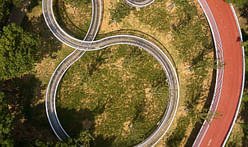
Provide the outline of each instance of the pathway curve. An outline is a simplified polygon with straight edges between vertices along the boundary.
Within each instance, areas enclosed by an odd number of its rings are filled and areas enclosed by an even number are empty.
[[[177,74],[171,62],[164,52],[161,49],[151,42],[140,37],[135,36],[131,35],[117,35],[104,38],[99,40],[93,41],[98,31],[100,25],[101,15],[101,0],[92,0],[92,19],[89,30],[86,35],[85,40],[80,40],[73,37],[66,33],[58,24],[54,16],[53,11],[53,0],[43,0],[43,13],[46,23],[51,31],[60,41],[69,46],[76,49],[74,52],[73,52],[61,62],[55,70],[52,76],[48,85],[46,97],[46,111],[49,122],[52,128],[58,139],[62,140],[68,138],[69,136],[63,128],[59,121],[56,111],[56,94],[59,83],[61,79],[70,66],[80,58],[86,51],[90,51],[102,49],[112,45],[121,44],[125,44],[137,46],[145,50],[155,57],[160,64],[163,68],[168,80],[169,86],[169,102],[165,112],[157,128],[149,137],[136,146],[151,146],[157,143],[163,136],[165,134],[172,123],[177,109],[179,97],[179,84]]]
[[[211,106],[209,112],[214,113],[216,112],[221,114],[222,116],[216,119],[211,119],[210,122],[205,121],[195,141],[193,146],[200,146],[204,147],[213,146],[224,146],[232,130],[232,128],[236,120],[242,98],[242,94],[244,86],[244,73],[245,69],[244,62],[244,52],[241,46],[241,40],[242,36],[240,30],[240,29],[236,15],[231,6],[222,0],[198,0],[205,14],[208,19],[215,42],[216,53],[217,59],[219,53],[223,54],[221,60],[224,60],[225,66],[220,69],[217,69],[217,74],[215,91]],[[222,78],[220,79],[220,72],[224,72],[221,76]]]

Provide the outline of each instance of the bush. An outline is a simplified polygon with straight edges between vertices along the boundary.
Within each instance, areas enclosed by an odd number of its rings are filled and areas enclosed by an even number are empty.
[[[130,14],[130,12],[132,9],[132,7],[131,7],[122,1],[117,3],[115,8],[111,8],[110,11],[111,19],[114,20],[119,23],[119,22],[123,21],[121,20],[123,19]]]

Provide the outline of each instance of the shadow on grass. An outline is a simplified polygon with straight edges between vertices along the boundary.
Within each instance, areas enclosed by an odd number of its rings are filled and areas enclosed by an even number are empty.
[[[62,48],[62,44],[51,32],[45,22],[43,15],[42,14],[38,17],[34,17],[30,20],[29,21],[26,15],[25,17],[22,24],[24,31],[29,32],[36,34],[39,34],[40,38],[40,47],[39,54],[37,58],[39,62],[46,56],[50,56],[53,58],[57,58],[53,56],[52,56],[54,52],[56,52]]]
[[[104,138],[103,135],[98,135],[100,136],[95,137],[95,139],[94,143],[91,144],[92,147],[111,147],[112,146],[112,142],[114,141],[116,137],[112,137]]]
[[[214,93],[215,84],[216,74],[216,70],[213,70],[212,74],[212,78],[211,85],[209,89],[208,97],[204,105],[203,109],[209,109],[209,108],[211,104]],[[186,144],[184,145],[187,147],[191,147],[193,144],[200,130],[204,120],[201,121],[203,122],[197,122],[194,127],[189,137],[189,139],[188,139]]]
[[[45,96],[40,92],[45,89],[45,86],[40,83],[42,82],[33,75],[29,74],[22,77],[9,80],[5,81],[0,81],[0,90],[4,92],[9,98],[9,104],[12,108],[12,111],[15,112],[14,129],[12,134],[15,142],[15,146],[25,146],[33,140],[40,139],[53,142],[57,140],[50,127],[46,116],[43,98]]]
[[[75,138],[79,138],[80,134],[80,132],[84,130],[89,130],[92,135],[95,129],[95,123],[94,125],[95,120],[95,116],[103,113],[105,109],[106,104],[104,104],[100,107],[97,107],[93,110],[92,111],[86,108],[87,109],[80,109],[79,111],[73,110],[71,110],[57,106],[57,110],[58,116],[60,120],[61,124],[66,131],[69,135],[70,137]],[[100,135],[94,136],[93,134],[94,138],[94,140],[95,141],[91,142],[91,146],[107,147],[111,146],[116,137],[108,137],[106,138],[102,136],[104,135]]]
[[[94,121],[94,117],[92,113],[89,109],[80,109],[80,111],[70,110],[64,108],[58,107],[57,106],[57,111],[59,119],[63,127],[70,136],[70,137],[75,138],[79,137],[80,131],[85,127],[83,124],[84,121],[88,121],[91,123],[95,122]],[[90,129],[94,129],[94,125],[90,125],[89,128]]]
[[[248,70],[246,67],[245,76],[245,83],[244,87],[245,87],[243,96],[243,100],[242,102],[240,116],[243,121],[242,130],[243,128],[244,136],[242,138],[242,146],[247,147],[248,145],[247,138],[248,140],[248,119],[247,115],[248,105]],[[242,29],[241,32],[242,30],[243,41],[247,41],[248,39],[248,35],[245,31],[245,30]],[[248,46],[246,46],[245,56],[246,58],[246,63],[247,65],[248,49],[247,51]],[[245,15],[247,15],[246,18],[248,21],[248,14]],[[248,9],[248,4],[246,7],[247,11]]]
[[[66,8],[64,2],[60,0],[55,0],[54,11],[55,17],[58,23],[63,29],[66,32],[71,35],[79,39],[83,40],[87,32],[88,28],[88,26],[84,28],[83,29],[79,27],[74,23],[73,22],[70,18],[67,12],[66,13]],[[71,28],[66,27],[68,26],[71,26]]]
[[[207,99],[202,110],[206,109],[210,109],[209,108],[211,104],[214,93],[214,91],[216,80],[216,71],[217,70],[213,69],[212,74],[212,78],[210,88],[207,90],[209,91],[208,94]],[[203,119],[201,122],[197,122],[194,127],[189,137],[189,138],[186,143],[185,146],[189,147],[192,146],[199,132],[204,121]],[[194,64],[203,58],[203,56],[209,52],[209,50],[204,50],[200,56],[194,61],[193,60],[193,64]],[[215,53],[214,55],[214,59],[216,59]]]

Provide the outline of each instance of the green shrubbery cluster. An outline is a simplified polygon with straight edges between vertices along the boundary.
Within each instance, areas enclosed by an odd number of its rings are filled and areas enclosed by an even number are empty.
[[[117,2],[117,4],[112,8],[110,10],[111,19],[114,21],[118,22],[118,23],[122,21],[122,19],[123,19],[130,14],[130,12],[133,8],[123,1],[119,1],[121,2]]]
[[[14,141],[11,134],[12,133],[13,125],[14,114],[12,113],[11,112],[8,107],[8,99],[4,94],[3,92],[0,92],[0,124],[0,145],[5,146],[13,146],[14,142]]]
[[[4,93],[9,90],[4,83],[6,79],[7,80],[12,79],[17,77],[21,77],[26,74],[30,73],[33,68],[33,66],[39,46],[39,36],[26,32],[24,32],[23,28],[15,24],[9,24],[8,19],[11,12],[13,6],[21,7],[23,3],[23,0],[0,0],[0,80],[1,84],[0,99],[0,145],[5,146],[14,146],[14,142],[12,134],[13,134],[13,122],[16,112],[13,112],[10,103],[11,96]],[[13,92],[12,95],[16,95]],[[4,89],[4,92],[1,90]]]
[[[20,77],[29,72],[32,70],[34,61],[35,61],[35,56],[38,50],[39,46],[39,39],[37,35],[31,34],[23,31],[21,27],[14,24],[9,24],[8,26],[4,26],[2,31],[0,34],[0,79],[4,79],[5,80],[10,79],[16,77]]]

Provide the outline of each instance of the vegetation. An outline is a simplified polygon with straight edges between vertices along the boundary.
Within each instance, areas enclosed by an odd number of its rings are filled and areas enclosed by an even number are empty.
[[[74,146],[78,143],[88,146],[132,146],[143,140],[156,128],[168,101],[168,87],[165,75],[159,64],[148,54],[137,47],[120,45],[96,52],[89,52],[72,66],[63,78],[59,88],[56,107],[63,126],[74,139],[69,139],[64,142],[58,142],[48,124],[44,108],[45,91],[50,77],[55,67],[68,54],[73,50],[61,45],[52,35],[47,28],[41,14],[34,14],[41,11],[40,2],[26,21],[25,19],[25,31],[14,25],[5,26],[7,31],[2,30],[2,48],[10,44],[16,47],[9,56],[18,58],[23,57],[28,59],[7,63],[15,67],[11,75],[3,73],[5,80],[0,81],[0,88],[8,98],[8,106],[13,108],[15,113],[13,136],[9,142],[13,142],[15,146]],[[173,39],[169,44],[176,47],[172,49],[177,52],[181,59],[190,70],[190,74],[187,78],[187,102],[186,106],[188,111],[187,115],[178,119],[175,132],[167,139],[167,143],[173,146],[179,145],[185,137],[189,124],[204,120],[206,112],[197,108],[204,91],[203,81],[207,78],[208,69],[213,68],[214,63],[208,55],[212,50],[212,46],[206,21],[202,19],[193,3],[185,1],[174,1],[170,9],[164,7],[168,1],[156,0],[153,5],[136,10],[121,1],[111,6],[110,13],[112,21],[120,22],[133,11],[139,21],[152,27],[158,33],[170,33]],[[57,21],[68,30],[72,30],[72,34],[79,38],[86,32],[91,15],[84,12],[90,12],[89,0],[66,0],[62,2],[58,0],[55,6]],[[36,63],[37,72],[32,72],[39,44],[38,36],[24,32],[28,30],[40,35],[41,45],[38,49],[42,51],[40,63]],[[3,27],[11,9],[5,9],[3,15]],[[85,17],[83,21],[77,20],[79,12]],[[26,69],[17,69],[21,62]],[[13,3],[8,3],[8,7],[12,7]],[[17,51],[19,48],[25,55]],[[23,61],[30,61],[29,64]]]
[[[91,14],[92,10],[91,9],[91,5],[90,0],[64,0],[57,0],[55,4],[55,10],[54,8],[56,19],[62,28],[71,35],[78,38],[83,39],[89,27],[91,20]]]
[[[13,5],[17,7],[22,7],[23,5],[24,0],[12,0]]]
[[[0,21],[1,27],[4,25],[7,18],[10,12],[11,1],[9,0],[1,0],[0,3]]]
[[[0,0],[0,27],[1,27],[6,24],[7,18],[8,20],[8,16],[10,13],[11,9],[13,5],[17,7],[21,7],[23,3],[23,0]]]
[[[180,117],[178,120],[177,126],[175,130],[173,131],[172,136],[171,134],[167,140],[167,145],[171,147],[178,147],[180,144],[182,140],[185,136],[186,130],[188,126],[190,121],[189,118],[185,117]]]
[[[13,146],[14,141],[12,137],[11,133],[13,129],[13,123],[14,115],[8,107],[8,104],[7,99],[3,92],[0,92],[0,124],[0,145],[3,146]]]
[[[113,4],[111,10],[110,8],[110,13],[112,21],[115,21],[119,23],[120,22],[127,16],[129,15],[131,10],[134,9],[134,8],[128,5],[123,1],[120,1],[116,3],[117,4],[113,6]]]
[[[157,125],[162,115],[168,100],[168,84],[167,86],[165,75],[162,68],[152,56],[138,48],[133,46],[129,46],[121,45],[116,48],[114,47],[94,52],[87,52],[83,58],[72,66],[62,80],[61,87],[58,94],[58,101],[57,105],[65,109],[69,109],[76,110],[80,112],[81,121],[72,123],[76,123],[80,124],[87,122],[92,125],[89,130],[95,139],[96,145],[109,146],[131,146],[137,144],[148,136]],[[60,118],[67,118],[61,120],[67,131],[75,137],[79,136],[78,126],[70,127],[73,119],[69,119],[62,112],[58,110],[58,114],[63,116]],[[104,141],[98,141],[102,138],[99,136],[103,136]],[[80,126],[85,129],[85,124]]]
[[[244,136],[242,138],[242,145],[244,146],[248,146],[248,141],[247,143],[248,137],[248,119],[247,115],[248,105],[248,69],[246,65],[245,72],[245,83],[244,88],[245,86],[243,93],[243,97],[242,102],[240,115],[243,122],[241,125],[241,126],[243,130]],[[248,45],[244,46],[245,52],[245,62],[247,66],[248,60],[248,46],[246,46]],[[248,28],[245,29],[247,30],[243,32],[244,43],[248,41]],[[246,18],[246,23],[248,23],[248,18]]]
[[[39,39],[37,35],[35,35],[28,33],[24,32],[22,28],[14,24],[11,24],[7,26],[4,26],[0,38],[0,79],[5,79],[5,80],[13,78],[22,76],[27,73],[33,68],[33,64],[35,60],[35,56],[38,50],[39,44]]]
[[[60,141],[56,143],[44,141],[38,139],[36,140],[32,141],[34,142],[29,143],[30,146],[43,147],[69,147],[67,146],[73,147],[77,147],[77,144],[72,140],[74,139],[68,139],[61,142]]]
[[[76,141],[77,143],[85,147],[90,147],[90,145],[92,142],[93,140],[94,142],[94,138],[89,131],[90,130],[86,130],[81,132],[80,133],[78,140],[77,138]]]
[[[202,14],[198,12],[196,6],[188,1],[182,1],[172,0],[176,8],[170,17],[174,23],[171,26],[171,33],[173,38],[172,43],[173,47],[178,51],[178,55],[183,62],[185,66],[190,73],[186,80],[185,101],[184,103],[186,114],[187,119],[180,124],[180,120],[177,124],[176,130],[178,134],[174,133],[168,138],[167,143],[170,146],[177,146],[181,143],[182,139],[186,137],[185,134],[186,130],[189,129],[189,125],[194,126],[198,123],[202,123],[204,120],[208,120],[208,114],[206,109],[202,109],[202,105],[206,102],[207,98],[206,91],[209,91],[209,87],[207,87],[203,84],[206,80],[209,75],[209,71],[219,67],[217,67],[213,59],[213,46],[211,38],[209,36],[210,31],[205,18]],[[192,146],[191,138],[187,138],[187,146]],[[190,137],[194,136],[192,133]],[[179,139],[174,139],[177,137]],[[167,32],[167,30],[164,31]],[[181,120],[181,118],[178,119]]]
[[[65,0],[65,3],[70,4],[74,7],[76,7],[89,4],[91,1],[92,0]]]
[[[246,4],[247,6],[248,4],[248,0],[225,0],[226,2],[235,4],[236,6],[240,8],[244,8]]]
[[[160,6],[165,6],[167,2],[166,0],[157,0],[153,3],[155,3],[138,11],[134,11],[136,12],[134,13],[142,23],[150,25],[153,28],[155,28],[165,33],[168,33],[170,29],[170,25],[172,18],[171,14],[169,13],[169,9],[166,7],[162,7]],[[159,3],[159,8],[158,6]]]
[[[132,119],[134,111],[142,112],[145,107],[140,104],[145,103],[139,98],[130,104],[129,109],[121,109],[123,104],[119,102],[114,102],[106,97],[118,97],[122,100],[123,91],[123,87],[115,83],[114,79],[118,79],[118,83],[122,83],[121,78],[115,75],[119,74],[111,63],[119,60],[114,59],[110,63],[110,58],[118,58],[122,57],[128,61],[127,67],[125,67],[125,61],[121,63],[122,70],[129,72],[133,68],[138,71],[137,66],[133,66],[134,63],[144,59],[137,56],[139,60],[130,60],[129,56],[138,53],[136,52],[129,54],[128,51],[124,53],[124,47],[120,46],[117,52],[123,52],[122,55],[113,51],[103,51],[99,53],[90,53],[91,58],[87,57],[88,52],[82,60],[85,62],[91,62],[87,66],[81,63],[76,64],[68,71],[63,80],[59,94],[59,102],[62,107],[77,110],[83,114],[91,114],[95,117],[88,118],[93,122],[100,121],[105,125],[100,127],[96,123],[90,130],[97,142],[99,135],[103,135],[104,139],[108,139],[107,143],[112,142],[108,145],[120,146],[124,144],[128,144],[133,145],[146,137],[133,134],[144,134],[143,130],[138,132],[134,130],[132,136],[129,137],[128,131],[126,136],[119,137],[123,131],[118,132],[113,130],[119,130],[126,121],[128,126],[134,128],[138,123],[129,122],[123,117],[128,116]],[[180,144],[185,135],[186,129],[187,131],[189,124],[193,125],[208,118],[206,109],[199,109],[198,106],[203,104],[206,99],[206,92],[209,87],[204,87],[203,83],[209,75],[209,71],[218,68],[215,63],[212,56],[213,51],[213,47],[209,32],[210,32],[204,16],[198,12],[194,4],[187,1],[174,1],[170,9],[167,7],[159,7],[166,5],[166,1],[157,0],[154,4],[136,11],[120,5],[124,2],[118,2],[110,8],[111,19],[119,23],[128,15],[133,11],[135,15],[143,24],[147,24],[153,28],[163,33],[170,33],[173,38],[171,43],[178,52],[178,54],[185,64],[190,72],[190,76],[187,77],[186,101],[184,105],[187,110],[187,123],[181,124],[180,120],[177,125],[181,130],[178,137],[177,144]],[[172,143],[176,135],[170,137],[167,143]],[[68,127],[69,134],[79,134],[74,131]],[[141,108],[132,109],[136,102]],[[101,120],[106,114],[110,119],[106,120]],[[108,63],[111,68],[111,72],[109,72],[110,68],[104,68]],[[74,69],[82,69],[79,74]],[[142,120],[145,117],[141,115],[137,117]],[[110,107],[108,103],[119,107]],[[122,110],[120,114],[112,113]],[[124,12],[118,15],[121,8]],[[78,77],[85,77],[80,81]],[[104,89],[111,89],[111,91],[104,91]],[[63,124],[70,123],[63,120]],[[72,84],[70,81],[77,81],[77,82]],[[125,71],[120,75],[125,76]],[[161,93],[159,92],[152,92],[153,90],[149,93]],[[140,95],[130,94],[136,97]],[[135,82],[140,83],[136,80],[129,83]],[[114,110],[108,112],[109,108]],[[111,83],[111,87],[108,87],[109,83]],[[103,134],[112,134],[107,136]],[[99,81],[104,81],[104,83],[98,82]],[[136,139],[137,142],[131,141]],[[143,69],[141,73],[145,73]],[[73,73],[74,78],[71,78]],[[143,77],[138,74],[138,77]],[[97,58],[92,60],[95,56]],[[101,108],[100,110],[95,108]],[[81,120],[86,119],[86,117]]]
[[[0,114],[1,112],[0,121],[0,142],[1,146],[19,146],[17,139],[17,133],[23,130],[19,127],[23,125],[20,123],[26,116],[26,112],[22,110],[28,110],[24,106],[22,102],[25,101],[28,96],[32,91],[30,87],[28,89],[25,84],[28,80],[27,75],[33,72],[34,63],[37,58],[36,56],[39,49],[39,36],[25,31],[24,32],[23,28],[15,24],[11,24],[7,21],[10,14],[13,6],[20,7],[22,6],[23,2],[22,0],[1,0],[0,3],[0,67]],[[24,94],[23,92],[23,87],[27,88]],[[21,84],[19,83],[23,77],[25,77]],[[21,132],[24,137],[26,133]],[[25,106],[30,105],[30,103],[25,105]]]

